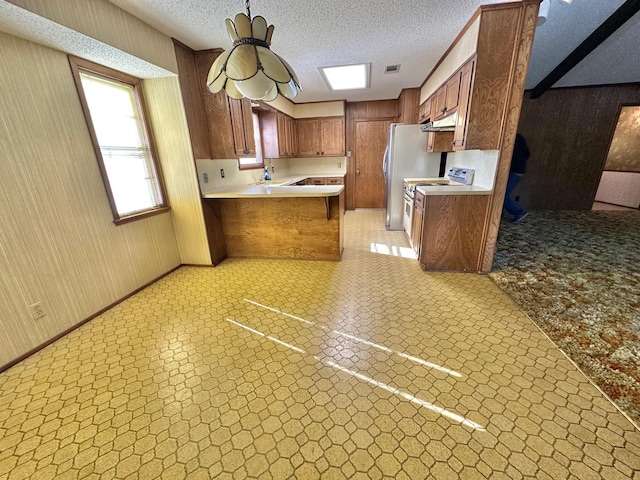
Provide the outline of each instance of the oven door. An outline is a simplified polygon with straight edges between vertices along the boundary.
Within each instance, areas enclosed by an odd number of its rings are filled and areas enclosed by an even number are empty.
[[[403,227],[409,238],[411,235],[411,231],[413,218],[414,204],[414,199],[405,193],[404,198],[403,226]]]

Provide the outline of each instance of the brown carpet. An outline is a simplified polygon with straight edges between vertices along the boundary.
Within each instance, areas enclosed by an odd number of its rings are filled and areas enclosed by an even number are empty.
[[[518,224],[502,223],[493,270],[490,276],[550,337],[563,350],[579,365],[581,369],[627,413],[636,423],[640,425],[640,212],[570,211],[532,212],[524,222]]]

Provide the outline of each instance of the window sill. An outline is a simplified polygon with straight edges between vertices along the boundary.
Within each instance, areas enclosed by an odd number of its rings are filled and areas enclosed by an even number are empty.
[[[260,164],[257,163],[255,164],[239,165],[239,170],[247,170],[258,169],[262,169],[264,168],[264,164],[260,163]]]
[[[128,223],[153,216],[170,211],[170,207],[166,206],[164,207],[159,207],[159,208],[142,212],[119,218],[114,220],[114,224],[119,225]]]

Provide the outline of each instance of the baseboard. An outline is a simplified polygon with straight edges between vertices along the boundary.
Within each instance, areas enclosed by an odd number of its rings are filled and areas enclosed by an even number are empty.
[[[43,343],[16,358],[16,359],[0,367],[0,373],[5,371],[58,340],[95,318],[121,303],[142,290],[155,283],[164,277],[184,266],[181,264],[154,279],[114,302],[69,328],[60,333]]]

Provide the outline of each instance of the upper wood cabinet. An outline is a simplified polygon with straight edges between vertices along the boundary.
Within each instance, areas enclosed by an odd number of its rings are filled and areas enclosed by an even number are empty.
[[[251,157],[256,155],[251,104],[249,99],[236,100],[228,97],[223,91],[213,94],[208,89],[206,83],[209,70],[214,60],[222,53],[221,49],[194,52],[176,42],[175,47],[179,73],[179,77],[192,146],[195,158],[227,159],[241,157]]]
[[[174,42],[174,46],[179,73],[179,80],[193,153],[196,159],[202,159],[211,158],[211,145],[208,136],[207,120],[205,115],[196,61],[193,51],[182,45]]]
[[[465,150],[465,142],[468,123],[468,114],[471,97],[471,89],[473,82],[473,77],[475,66],[475,60],[472,60],[462,67],[460,75],[460,89],[456,125],[453,138],[453,150]]]
[[[433,115],[435,119],[441,118],[453,112],[458,107],[459,99],[461,72],[457,71],[450,79],[437,90],[433,97],[434,107]]]
[[[423,123],[428,121],[431,119],[432,111],[432,103],[433,97],[430,97],[426,100],[420,105],[419,110],[419,123]]]
[[[229,108],[230,118],[233,135],[233,144],[235,156],[242,157],[251,157],[256,155],[255,141],[253,123],[251,101],[245,98],[240,100],[227,97]]]
[[[297,124],[298,156],[343,156],[345,153],[345,134],[344,117],[323,117],[319,118],[297,119]]]
[[[287,158],[295,156],[297,153],[295,133],[296,129],[295,120],[287,115],[281,112],[269,109],[259,111],[261,133],[263,145],[263,153],[265,158]]]
[[[296,121],[291,117],[280,112],[277,115],[279,148],[279,155],[282,157],[294,157],[297,153],[297,134]]]

